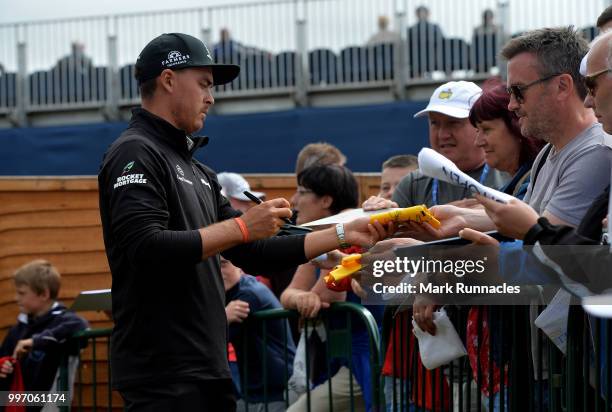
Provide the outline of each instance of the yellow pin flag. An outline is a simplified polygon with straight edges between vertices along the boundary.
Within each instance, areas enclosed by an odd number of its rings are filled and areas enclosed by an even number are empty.
[[[337,266],[324,277],[325,282],[328,284],[339,281],[355,273],[363,268],[363,266],[361,262],[362,258],[365,254],[350,254],[352,255],[346,256],[342,259],[341,264]]]
[[[371,215],[369,220],[373,224],[376,220],[382,224],[386,224],[390,222],[404,222],[411,221],[419,223],[429,223],[435,228],[440,228],[441,224],[439,220],[437,220],[425,205],[420,205],[404,208],[394,210]]]

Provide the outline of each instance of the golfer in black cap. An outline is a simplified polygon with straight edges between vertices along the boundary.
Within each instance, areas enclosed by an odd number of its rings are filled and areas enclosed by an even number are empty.
[[[307,235],[272,237],[291,213],[286,199],[274,199],[255,206],[243,214],[233,209],[223,195],[215,173],[192,157],[195,150],[207,143],[208,138],[193,136],[204,124],[208,111],[213,104],[212,87],[232,80],[239,74],[239,66],[214,64],[208,49],[200,40],[186,34],[172,33],[158,36],[143,49],[136,63],[136,74],[142,98],[142,108],[135,109],[128,127],[106,152],[99,175],[100,208],[106,250],[112,274],[112,299],[114,326],[111,341],[112,385],[121,393],[128,411],[233,411],[235,406],[226,350],[226,323],[223,280],[221,276],[219,254],[250,273],[262,273],[297,265],[346,243],[366,245],[385,237],[389,230],[379,224],[369,225],[368,217]]]

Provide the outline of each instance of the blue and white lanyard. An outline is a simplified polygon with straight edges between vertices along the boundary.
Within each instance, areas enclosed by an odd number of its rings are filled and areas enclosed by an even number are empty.
[[[432,185],[432,199],[433,205],[438,205],[438,195],[439,183],[438,179],[434,179]],[[489,167],[486,163],[480,175],[479,182],[481,184],[483,184],[487,177],[489,172]]]

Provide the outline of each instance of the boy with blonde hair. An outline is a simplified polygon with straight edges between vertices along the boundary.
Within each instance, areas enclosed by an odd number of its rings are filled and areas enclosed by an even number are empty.
[[[60,289],[61,279],[58,270],[46,260],[39,259],[28,263],[18,269],[14,276],[17,304],[21,312],[18,316],[18,323],[10,329],[0,348],[0,387],[7,388],[12,380],[15,362],[20,363],[25,391],[46,391],[51,388],[58,368],[64,343],[75,333],[88,327],[86,321],[72,312],[56,300]]]

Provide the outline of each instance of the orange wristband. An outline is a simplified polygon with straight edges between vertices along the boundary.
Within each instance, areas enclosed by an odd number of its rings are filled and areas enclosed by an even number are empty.
[[[241,232],[244,244],[245,243],[247,243],[249,239],[249,232],[245,222],[239,217],[234,218],[234,220],[237,224]]]

